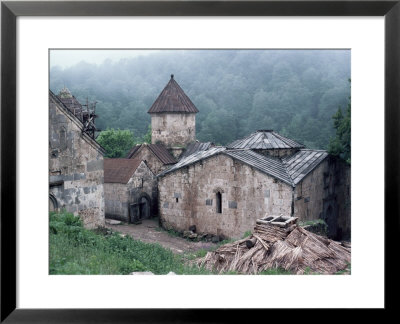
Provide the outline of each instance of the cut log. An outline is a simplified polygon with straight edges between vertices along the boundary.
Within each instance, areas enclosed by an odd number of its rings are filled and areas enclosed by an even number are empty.
[[[249,248],[252,248],[254,246],[257,240],[255,237],[247,240],[246,239],[246,243],[245,241],[247,248],[251,249]]]

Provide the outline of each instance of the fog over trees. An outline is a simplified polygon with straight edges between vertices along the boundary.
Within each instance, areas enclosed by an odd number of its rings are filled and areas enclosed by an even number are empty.
[[[350,88],[350,50],[183,50],[173,51],[157,51],[151,55],[133,57],[115,61],[107,60],[98,65],[84,62],[65,68],[55,66],[50,69],[50,89],[57,94],[65,85],[80,102],[84,103],[87,97],[91,101],[97,100],[97,127],[103,130],[110,128],[128,129],[138,137],[143,137],[149,129],[150,117],[147,111],[170,79],[171,74],[200,111],[196,116],[196,136],[199,141],[209,141],[224,145],[259,129],[272,129],[311,148],[327,149],[331,139],[335,134],[334,122],[332,118],[341,106],[344,111],[349,104]]]

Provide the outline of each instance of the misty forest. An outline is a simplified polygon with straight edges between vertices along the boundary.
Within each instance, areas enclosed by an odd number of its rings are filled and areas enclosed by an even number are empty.
[[[101,65],[83,61],[75,65],[67,67],[53,66],[50,70],[50,89],[57,94],[65,85],[82,104],[87,100],[97,102],[96,110],[98,117],[96,121],[97,128],[104,130],[110,128],[133,131],[135,138],[143,138],[148,131],[150,123],[150,116],[147,112],[169,80],[171,74],[200,111],[196,116],[196,136],[199,141],[224,145],[243,137],[259,129],[272,129],[311,148],[318,149],[328,149],[330,143],[337,133],[339,108],[344,111],[350,106],[350,50],[165,50],[142,56],[121,59],[117,61],[105,60]]]

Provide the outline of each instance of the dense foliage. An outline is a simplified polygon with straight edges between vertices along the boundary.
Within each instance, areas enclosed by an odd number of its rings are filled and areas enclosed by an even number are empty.
[[[125,157],[128,152],[132,147],[135,143],[133,132],[129,130],[124,130],[110,128],[102,131],[96,139],[99,144],[106,150],[105,156],[109,158],[120,158]]]
[[[124,158],[132,147],[137,144],[144,143],[151,143],[151,128],[149,124],[148,132],[141,138],[135,136],[131,130],[124,130],[109,128],[105,130],[100,132],[96,139],[99,144],[106,150],[105,156],[109,158]]]
[[[50,72],[50,86],[53,92],[58,93],[65,84],[79,100],[97,100],[97,126],[102,129],[111,128],[128,129],[141,138],[146,132],[150,123],[150,117],[147,112],[168,81],[171,73],[199,110],[196,119],[196,137],[201,141],[213,141],[219,144],[225,144],[242,137],[258,129],[273,129],[310,147],[327,149],[331,138],[335,133],[331,120],[339,106],[345,106],[350,93],[350,88],[347,81],[350,77],[350,51],[344,50],[183,50],[179,51],[159,51],[149,55],[135,57],[114,62],[107,60],[99,65],[83,62],[68,68],[53,67]]]
[[[335,137],[331,141],[329,145],[329,153],[338,156],[345,161],[350,164],[351,162],[351,108],[350,97],[349,102],[346,109],[343,114],[341,107],[339,107],[335,115],[333,116],[334,126],[336,133]]]

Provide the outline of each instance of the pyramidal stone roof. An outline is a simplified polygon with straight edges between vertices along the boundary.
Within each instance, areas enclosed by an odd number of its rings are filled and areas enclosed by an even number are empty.
[[[273,130],[260,130],[251,134],[243,139],[237,140],[228,145],[227,148],[232,149],[258,149],[262,150],[275,149],[297,149],[304,148],[304,145],[294,141],[279,134],[274,132]]]
[[[148,112],[149,114],[156,113],[197,113],[198,110],[176,81],[175,81],[173,73],[170,80],[151,107]]]

